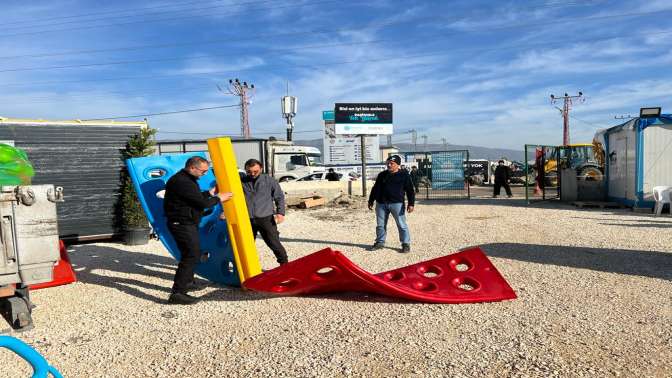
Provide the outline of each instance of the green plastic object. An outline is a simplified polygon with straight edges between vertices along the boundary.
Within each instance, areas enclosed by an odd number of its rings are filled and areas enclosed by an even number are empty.
[[[23,150],[4,144],[0,144],[0,185],[29,185],[34,174],[34,169],[27,156]]]

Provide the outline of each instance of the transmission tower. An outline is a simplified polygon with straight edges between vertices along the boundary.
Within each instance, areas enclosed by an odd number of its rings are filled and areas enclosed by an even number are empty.
[[[428,139],[427,135],[422,135],[421,137],[423,140],[423,150],[426,151],[427,151],[427,139]]]
[[[254,94],[255,90],[254,84],[249,84],[245,81],[241,83],[238,78],[229,80],[228,93],[232,95],[240,97],[240,110],[241,134],[245,139],[249,139],[251,135],[249,124],[248,108],[250,101]]]
[[[552,104],[555,104],[558,100],[562,99],[564,101],[562,110],[561,110],[563,118],[563,145],[569,145],[570,141],[569,132],[569,112],[574,100],[579,100],[580,103],[585,102],[585,97],[583,97],[583,93],[579,90],[578,95],[571,96],[566,93],[561,97],[557,97],[552,94],[550,96]]]
[[[447,150],[447,139],[445,138],[441,138],[443,145],[444,150]]]

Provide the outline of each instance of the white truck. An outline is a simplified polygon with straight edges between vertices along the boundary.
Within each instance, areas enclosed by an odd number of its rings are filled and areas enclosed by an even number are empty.
[[[244,170],[243,166],[246,161],[253,158],[263,163],[264,172],[274,177],[281,182],[297,179],[313,173],[322,172],[326,170],[321,164],[321,151],[315,147],[295,145],[291,142],[272,139],[232,139],[235,154],[239,170]],[[207,142],[203,140],[158,140],[156,154],[162,155],[169,154],[177,154],[193,152],[207,152]]]

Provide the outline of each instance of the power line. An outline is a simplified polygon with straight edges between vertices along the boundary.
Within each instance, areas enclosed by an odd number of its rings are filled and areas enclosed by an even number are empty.
[[[10,56],[1,56],[0,59],[6,60],[8,59],[27,58],[48,57],[79,54],[90,54],[95,53],[140,50],[167,48],[170,47],[191,46],[224,43],[225,42],[236,42],[261,39],[267,37],[289,36],[323,34],[333,34],[351,31],[361,31],[362,29],[382,27],[398,24],[417,23],[423,21],[432,21],[447,22],[451,19],[438,20],[433,16],[427,17],[411,19],[413,20],[373,23],[363,28],[351,28],[319,29],[300,32],[261,34],[249,37],[241,38],[231,38],[173,43],[141,45],[106,49],[98,49],[78,50],[66,52],[39,54],[30,54]],[[519,23],[506,25],[497,27],[489,27],[487,31],[534,26],[546,26],[550,24],[566,23],[571,22],[624,17],[640,16],[672,12],[672,10],[667,10],[652,12],[626,13],[622,14],[598,16],[592,16],[581,18],[568,18],[557,20],[551,20],[543,22],[523,24]],[[456,35],[471,32],[479,32],[479,29],[474,29],[440,33],[443,35]],[[336,0],[327,0],[330,2]]]
[[[239,135],[232,135],[228,134],[224,135],[220,133],[214,133],[206,131],[202,132],[193,132],[171,131],[164,131],[159,129],[158,133],[171,134],[196,135],[211,135],[228,136],[238,138],[241,136]],[[261,131],[254,135],[284,135],[284,132],[271,132]],[[316,129],[314,130],[308,130],[298,131],[295,133],[307,133],[322,132],[322,129]]]
[[[187,19],[213,15],[223,16],[232,14],[245,13],[252,11],[274,10],[286,8],[292,8],[306,6],[320,5],[326,3],[338,2],[340,0],[322,0],[309,3],[281,6],[275,6],[263,8],[254,8],[243,11],[219,13],[217,12],[195,15],[165,18],[153,20],[142,20],[119,23],[114,23],[98,25],[76,27],[60,29],[34,31],[0,35],[0,38],[14,37],[19,36],[70,31],[94,29],[103,27],[122,26],[137,24],[145,24],[166,21],[171,21]]]
[[[583,123],[589,125],[601,128],[609,127],[608,126],[599,124],[581,119],[582,118],[577,118],[577,117],[570,114],[569,117],[573,119]]]
[[[234,105],[226,105],[220,106],[199,108],[193,109],[188,109],[173,111],[164,112],[133,115],[118,116],[97,118],[87,119],[83,121],[109,120],[131,118],[136,118],[152,116],[158,116],[174,114],[183,113],[195,112],[209,110],[227,108],[239,107],[239,103]]]
[[[112,10],[64,16],[44,18],[42,19],[29,19],[7,22],[3,22],[3,26],[9,26],[19,24],[25,24],[47,22],[68,19],[85,18],[93,16],[139,12],[146,10],[161,9],[177,7],[182,7],[194,4],[203,4],[202,0],[198,1],[192,1],[161,5],[149,7],[134,8],[122,10]],[[541,8],[549,8],[559,6],[590,5],[594,5],[594,2],[586,1],[564,2],[559,1],[557,2],[545,2],[538,7]],[[237,6],[251,4],[255,4],[258,2],[244,2],[242,3],[229,3],[225,6]],[[147,13],[137,13],[129,16],[147,15]],[[211,3],[225,1],[227,0],[210,0]],[[82,20],[78,22],[89,22],[94,20]],[[170,11],[173,12],[183,11],[182,9]],[[59,25],[57,24],[47,24],[46,26]],[[257,3],[263,3],[267,1],[260,1]],[[124,16],[128,17],[129,15]]]
[[[259,1],[236,3],[230,3],[222,5],[197,8],[178,9],[169,11],[150,13],[139,13],[128,15],[96,18],[85,20],[76,20],[54,23],[40,24],[40,22],[47,21],[54,21],[60,19],[71,19],[78,16],[66,16],[58,18],[40,20],[18,21],[10,23],[3,23],[3,26],[18,24],[25,24],[22,26],[8,27],[9,30],[63,25],[75,23],[102,21],[113,19],[141,16],[148,16],[189,11],[189,12],[201,10],[205,10],[226,7],[234,7],[248,5],[254,5],[272,2],[272,0],[262,0],[264,1]],[[144,8],[139,8],[140,10],[145,9],[162,9],[170,7],[180,6],[180,4],[170,4],[172,5],[167,5]],[[131,9],[132,10],[118,11],[102,12],[98,14],[117,14],[133,12],[135,11]],[[185,4],[203,4],[202,0],[194,2],[189,2]],[[220,2],[225,0],[214,0],[211,2]],[[96,13],[92,13],[87,16],[96,15]],[[82,15],[78,18],[84,18]]]
[[[645,35],[649,35],[670,34],[672,31],[651,32],[626,36],[617,37],[593,38],[571,41],[560,41],[555,43],[541,42],[532,44],[514,45],[483,48],[479,47],[469,47],[431,53],[415,54],[402,56],[398,55],[373,59],[363,59],[346,61],[300,65],[300,64],[285,65],[294,68],[308,68],[315,69],[320,67],[362,63],[388,62],[389,61],[447,55],[453,55],[457,52],[462,51],[488,51],[507,50],[521,48],[540,46],[544,47],[562,45],[569,42],[574,43],[580,43],[613,40],[638,37]],[[131,76],[121,77],[84,79],[57,81],[27,82],[6,84],[0,87],[14,87],[56,84],[67,84],[88,82],[129,80],[158,78],[189,77],[219,74],[233,74],[243,71],[247,71],[260,68],[256,65],[255,67],[241,68],[234,71],[213,71],[201,74],[177,74],[155,75]],[[435,64],[433,63],[422,63],[418,65]]]
[[[34,20],[35,19],[29,19],[9,22],[7,23],[3,23],[3,25],[10,25],[33,22],[37,22],[50,21],[64,19],[81,18],[106,14],[117,14],[129,12],[146,10],[151,9],[164,8],[169,7],[186,5],[193,4],[202,4],[202,1],[191,1],[187,2],[174,4],[140,8],[123,10],[118,10],[98,12],[88,13],[73,15],[54,17],[47,18]],[[222,0],[211,0],[214,2],[224,1]]]

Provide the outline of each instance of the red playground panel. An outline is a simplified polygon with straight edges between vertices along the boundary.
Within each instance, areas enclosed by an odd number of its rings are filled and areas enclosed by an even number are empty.
[[[344,256],[341,252],[327,248],[246,280],[243,284],[245,288],[256,291],[285,295],[300,295],[355,291],[372,293],[419,302],[436,303],[469,303],[498,301],[517,298],[516,294],[480,248],[472,248],[450,255],[374,275],[363,270]]]
[[[60,259],[54,267],[53,274],[53,280],[49,282],[31,285],[29,285],[30,289],[34,290],[57,286],[68,284],[76,282],[76,277],[68,256],[67,254],[67,250],[63,241],[59,239]]]

